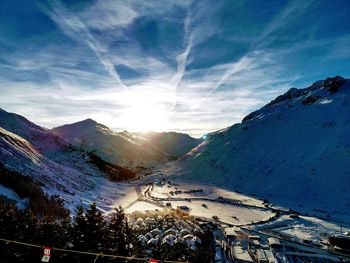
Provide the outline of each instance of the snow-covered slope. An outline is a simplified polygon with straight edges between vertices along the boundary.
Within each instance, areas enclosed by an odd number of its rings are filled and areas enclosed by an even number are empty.
[[[30,176],[34,181],[48,189],[53,189],[65,192],[71,192],[71,189],[79,189],[86,190],[93,187],[92,181],[90,180],[89,175],[102,175],[96,169],[92,169],[82,172],[77,169],[70,168],[52,161],[43,155],[30,143],[26,140],[4,129],[0,128],[0,161],[3,166],[11,171],[15,171],[26,176]]]
[[[231,189],[257,195],[282,205],[299,210],[316,211],[324,210],[328,212],[349,213],[350,209],[350,81],[339,77],[319,81],[305,89],[297,89],[293,88],[259,110],[250,114],[240,123],[209,135],[207,140],[191,151],[180,162],[181,172],[187,178],[215,183]]]
[[[104,177],[115,180],[120,180],[133,177],[133,173],[121,167],[107,163],[95,155],[76,148],[48,130],[36,125],[19,115],[0,110],[0,162],[5,168],[19,173],[26,176],[30,176],[36,182],[45,188],[49,191],[59,191],[69,193],[73,193],[77,191],[84,191],[93,189],[95,186],[95,177]]]
[[[76,146],[95,153],[103,159],[112,163],[132,168],[141,167],[149,168],[163,162],[167,161],[168,156],[154,146],[145,139],[124,131],[119,133],[113,131],[107,127],[90,119],[88,119],[83,121],[62,126],[52,129],[53,132],[67,141]]]
[[[202,139],[197,139],[192,137],[187,134],[174,132],[148,132],[146,133],[136,133],[137,135],[147,139],[150,142],[157,147],[162,151],[167,153],[172,156],[179,157],[183,155],[193,148],[200,144],[202,141]]]

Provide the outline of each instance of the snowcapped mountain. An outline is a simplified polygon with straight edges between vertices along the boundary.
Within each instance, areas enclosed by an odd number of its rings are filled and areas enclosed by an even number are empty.
[[[74,145],[82,148],[88,151],[92,151],[106,161],[127,167],[133,168],[142,167],[149,168],[163,162],[167,161],[168,156],[161,151],[156,147],[145,139],[130,133],[126,131],[118,133],[113,131],[106,126],[98,123],[91,119],[88,119],[83,121],[54,128],[52,131],[57,135]]]
[[[174,132],[148,132],[146,133],[135,133],[139,136],[145,138],[162,151],[167,153],[172,156],[179,157],[183,155],[193,148],[200,144],[202,141],[202,139],[197,139],[192,137],[187,134]]]
[[[109,162],[114,163],[131,168],[150,168],[168,161],[170,157],[178,157],[184,154],[200,143],[200,140],[193,138],[186,134],[171,132],[156,133],[156,132],[143,133],[115,132],[107,127],[91,119],[86,120],[71,124],[65,125],[52,129],[53,132],[67,141],[76,146],[95,153],[103,159]]]
[[[95,187],[95,178],[100,177],[105,177],[111,180],[121,180],[134,177],[134,173],[124,168],[108,163],[91,153],[78,149],[50,131],[39,126],[19,115],[0,110],[0,164],[5,168],[9,170],[14,171],[26,176],[30,176],[34,181],[45,188],[49,191],[56,191],[74,194],[74,192],[90,190]]]
[[[180,162],[181,172],[186,178],[214,183],[235,190],[257,195],[282,205],[299,210],[348,213],[350,206],[350,95],[350,80],[346,80],[340,77],[336,77],[316,82],[308,88],[302,89],[293,88],[258,110],[245,117],[242,122],[222,130],[209,134],[208,139],[188,153]]]
[[[59,164],[49,159],[40,153],[33,145],[23,138],[4,129],[0,128],[0,159],[3,166],[8,169],[30,177],[37,183],[49,189],[54,189],[65,192],[69,192],[69,189],[79,188],[87,190],[93,186],[87,175],[77,170]],[[95,170],[89,170],[90,174],[99,173]]]

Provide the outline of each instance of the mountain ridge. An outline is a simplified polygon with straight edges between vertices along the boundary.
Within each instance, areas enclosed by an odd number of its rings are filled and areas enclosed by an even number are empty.
[[[162,164],[168,161],[172,158],[177,158],[199,144],[200,140],[193,138],[186,134],[171,132],[167,132],[159,133],[155,132],[143,133],[131,133],[127,131],[116,132],[106,126],[90,119],[85,120],[53,128],[52,131],[57,135],[63,138],[72,144],[89,151],[93,151],[101,158],[109,162],[122,165],[134,170],[145,169],[151,169],[157,165]]]
[[[342,213],[350,208],[350,195],[346,193],[350,188],[350,144],[347,139],[350,132],[350,115],[346,114],[350,109],[350,81],[338,76],[317,82],[306,89],[293,89],[280,96],[260,109],[249,114],[239,123],[208,135],[208,139],[192,150],[178,162],[181,174],[188,179],[214,183],[224,186],[232,190],[237,190],[271,200],[276,203],[295,209],[334,211]]]
[[[53,128],[52,132],[74,145],[88,151],[92,151],[101,158],[106,161],[133,169],[140,167],[150,168],[157,164],[166,160],[167,156],[154,147],[142,138],[123,132],[119,133],[112,130],[106,126],[91,119],[87,119],[82,121],[69,124]]]
[[[77,148],[65,141],[60,137],[52,133],[47,129],[41,127],[31,122],[22,116],[2,110],[0,112],[0,162],[5,168],[10,170],[32,178],[37,183],[45,187],[47,191],[56,192],[64,192],[74,194],[72,189],[78,189],[81,191],[93,189],[95,184],[94,177],[104,177],[110,180],[118,180],[129,179],[134,177],[134,173],[122,167],[107,163],[92,153]]]

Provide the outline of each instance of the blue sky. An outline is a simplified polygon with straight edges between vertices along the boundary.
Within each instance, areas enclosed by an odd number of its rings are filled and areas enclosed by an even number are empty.
[[[240,121],[247,113],[260,107],[291,87],[304,87],[316,80],[335,75],[349,77],[350,39],[350,2],[345,0],[321,1],[297,0],[293,1],[219,0],[214,1],[166,0],[143,1],[130,0],[56,1],[1,0],[0,5],[0,108],[18,113],[45,127],[52,127],[88,118],[92,118],[117,130],[171,130],[187,132],[196,136],[228,126]]]

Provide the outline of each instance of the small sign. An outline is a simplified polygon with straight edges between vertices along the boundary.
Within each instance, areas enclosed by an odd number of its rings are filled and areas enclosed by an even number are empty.
[[[44,254],[42,258],[41,262],[49,262],[51,254],[51,248],[47,247],[44,247]]]

